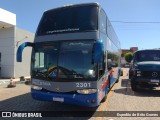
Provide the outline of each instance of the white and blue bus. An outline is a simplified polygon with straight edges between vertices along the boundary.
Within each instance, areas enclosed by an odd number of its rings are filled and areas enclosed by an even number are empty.
[[[20,62],[22,61],[22,52],[24,48],[28,46],[32,47],[31,68],[31,93],[33,98],[37,100],[48,101],[60,102],[64,103],[77,105],[94,107],[99,105],[103,101],[105,101],[107,95],[112,86],[117,82],[120,75],[120,43],[108,18],[106,14],[99,4],[95,3],[85,3],[83,4],[71,5],[65,6],[58,8],[49,10],[44,13],[41,19],[36,32],[35,38],[33,43],[26,42],[20,45],[17,51],[17,61]]]

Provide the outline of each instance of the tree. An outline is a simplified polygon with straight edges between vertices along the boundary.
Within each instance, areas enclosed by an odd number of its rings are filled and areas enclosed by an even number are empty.
[[[130,63],[133,58],[133,53],[131,52],[129,52],[124,55],[126,61]]]
[[[121,54],[121,57],[124,57],[127,52],[125,52]]]

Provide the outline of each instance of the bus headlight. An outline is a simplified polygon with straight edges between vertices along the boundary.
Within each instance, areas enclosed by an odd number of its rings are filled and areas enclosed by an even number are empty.
[[[37,86],[33,85],[31,85],[31,88],[35,90],[42,90],[42,87]]]
[[[77,93],[82,94],[91,94],[97,92],[97,89],[84,89],[82,90],[77,90]]]

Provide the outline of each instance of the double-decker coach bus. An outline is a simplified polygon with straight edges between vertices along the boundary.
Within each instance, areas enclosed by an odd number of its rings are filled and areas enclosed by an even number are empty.
[[[110,89],[118,79],[120,74],[120,43],[106,14],[99,4],[95,3],[84,3],[86,4],[81,4],[64,6],[59,8],[49,10],[44,13],[41,19],[36,32],[35,38],[33,43],[26,42],[20,45],[17,51],[17,61],[20,62],[22,61],[22,52],[24,48],[28,46],[32,47],[31,68],[31,93],[33,98],[37,100],[48,101],[56,101],[64,103],[77,105],[88,106],[94,107],[99,105],[101,101],[105,101],[107,94]]]

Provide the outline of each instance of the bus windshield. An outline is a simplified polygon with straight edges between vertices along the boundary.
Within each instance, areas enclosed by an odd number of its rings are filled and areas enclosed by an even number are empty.
[[[94,78],[95,76],[95,67],[92,63],[92,57],[93,41],[67,41],[65,42],[56,42],[36,43],[32,57],[32,71],[33,75],[32,76],[43,78],[57,79],[58,78],[68,78],[66,79],[72,78],[70,79],[77,78]]]
[[[135,57],[135,61],[139,62],[148,61],[160,61],[160,51],[158,50],[148,50],[144,51],[140,51],[136,53]]]
[[[98,6],[94,5],[87,5],[83,6],[77,6],[65,7],[57,9],[52,9],[54,10],[47,11],[44,13],[37,30],[37,36],[42,35],[47,35],[61,33],[67,33],[87,31],[93,30],[97,30],[98,28]]]

